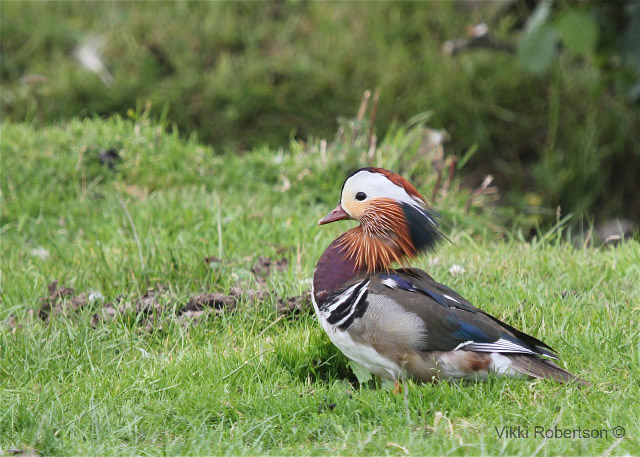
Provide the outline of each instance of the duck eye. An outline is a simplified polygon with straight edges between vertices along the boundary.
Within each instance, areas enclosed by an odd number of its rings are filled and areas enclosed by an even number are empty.
[[[363,192],[359,192],[355,195],[355,199],[359,201],[362,201],[366,199],[366,194]]]

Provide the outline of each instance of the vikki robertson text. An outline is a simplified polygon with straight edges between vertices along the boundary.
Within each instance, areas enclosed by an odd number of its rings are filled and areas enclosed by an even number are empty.
[[[494,426],[497,437],[507,439],[518,438],[567,439],[597,439],[620,438],[625,435],[625,429],[620,426],[616,426],[610,429],[606,428],[596,428],[592,429],[579,427],[566,428],[555,426],[551,428],[537,425],[535,426],[505,425],[501,427]]]

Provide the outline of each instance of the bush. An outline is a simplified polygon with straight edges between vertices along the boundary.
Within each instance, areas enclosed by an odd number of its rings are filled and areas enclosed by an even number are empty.
[[[485,20],[496,38],[510,44],[527,35],[517,27],[531,15],[523,5],[458,3],[346,3],[282,2],[262,3],[163,3],[161,8],[151,3],[60,3],[2,2],[1,44],[2,110],[7,119],[48,123],[76,116],[126,114],[133,107],[150,103],[152,112],[162,113],[184,133],[196,132],[200,140],[218,147],[241,151],[259,144],[286,145],[290,138],[330,137],[335,130],[338,116],[351,115],[365,89],[381,89],[376,124],[381,133],[425,110],[433,111],[432,126],[448,130],[453,138],[447,150],[460,158],[471,146],[477,149],[467,168],[478,171],[476,182],[487,173],[495,175],[506,204],[514,205],[516,215],[524,212],[535,216],[525,224],[541,223],[561,205],[563,213],[640,216],[640,203],[635,195],[640,164],[638,148],[638,112],[629,95],[637,74],[621,59],[626,55],[617,45],[637,27],[637,9],[626,11],[623,4],[560,5],[550,11],[549,23],[554,25],[574,9],[582,17],[593,17],[598,29],[596,44],[578,56],[561,51],[545,66],[527,67],[526,54],[485,50],[449,57],[440,50],[445,41],[460,36],[467,25]],[[77,63],[79,49],[96,50],[106,65],[94,74]]]

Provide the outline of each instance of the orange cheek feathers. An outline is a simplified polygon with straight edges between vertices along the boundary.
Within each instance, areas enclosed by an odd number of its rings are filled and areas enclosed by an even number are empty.
[[[375,199],[365,203],[351,203],[348,209],[361,223],[361,225],[345,233],[340,243],[346,248],[348,257],[355,257],[358,268],[365,268],[370,272],[388,269],[394,263],[402,264],[402,260],[415,256],[415,248],[411,239],[401,206],[389,199]]]
[[[363,215],[367,210],[369,206],[368,202],[351,201],[343,204],[347,212],[355,219],[360,220]]]

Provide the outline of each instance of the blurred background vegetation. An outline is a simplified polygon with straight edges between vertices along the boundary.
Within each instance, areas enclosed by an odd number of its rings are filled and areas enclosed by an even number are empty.
[[[640,221],[640,2],[483,2],[373,3],[285,1],[240,3],[214,2],[0,2],[0,63],[2,119],[43,125],[90,116],[106,117],[116,113],[137,119],[143,112],[221,152],[238,152],[267,145],[273,150],[303,144],[321,149],[320,139],[352,134],[351,144],[367,152],[399,132],[421,132],[411,157],[400,160],[410,174],[420,169],[419,145],[430,141],[435,131],[446,140],[443,157],[429,157],[436,169],[461,170],[467,194],[494,192],[501,209],[498,224],[532,233],[539,226],[550,226],[571,212],[576,222],[620,217]],[[366,90],[371,90],[359,116],[355,114]]]

